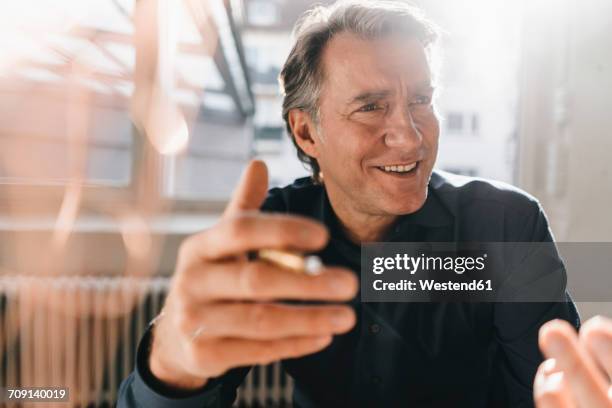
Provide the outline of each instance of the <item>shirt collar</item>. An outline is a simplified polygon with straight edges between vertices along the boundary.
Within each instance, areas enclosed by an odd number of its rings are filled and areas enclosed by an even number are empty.
[[[414,225],[419,225],[432,228],[449,226],[454,224],[454,217],[449,210],[440,199],[435,188],[433,187],[431,181],[428,187],[428,192],[426,200],[424,204],[420,209],[413,213],[401,216],[398,222],[401,225],[407,224]]]

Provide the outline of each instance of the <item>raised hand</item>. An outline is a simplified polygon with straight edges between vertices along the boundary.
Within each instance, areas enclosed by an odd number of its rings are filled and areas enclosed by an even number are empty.
[[[612,408],[612,320],[599,316],[588,320],[581,329],[579,335],[566,321],[556,320],[549,322],[542,326],[539,337],[540,348],[548,359],[539,367],[534,384],[534,395],[536,406],[540,408],[566,408],[573,407],[596,408]]]
[[[354,298],[359,284],[354,273],[344,268],[325,268],[318,277],[294,273],[260,260],[248,260],[247,252],[266,248],[311,251],[324,247],[328,240],[328,234],[324,226],[312,220],[301,217],[278,214],[263,214],[259,210],[267,192],[267,170],[264,162],[252,161],[247,168],[220,222],[213,227],[189,238],[181,245],[172,284],[164,308],[163,316],[154,327],[152,347],[149,362],[152,373],[159,379],[169,385],[185,389],[197,388],[234,367],[269,363],[276,360],[297,357],[317,352],[329,345],[333,335],[349,331],[355,323],[354,311],[349,306],[337,304],[310,306],[288,305],[277,301],[293,299],[339,302]]]

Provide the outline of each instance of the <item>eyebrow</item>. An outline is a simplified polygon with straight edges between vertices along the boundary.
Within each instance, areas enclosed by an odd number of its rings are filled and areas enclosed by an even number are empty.
[[[389,90],[377,90],[375,91],[367,91],[361,93],[349,100],[348,104],[350,105],[359,102],[363,102],[375,100],[382,99],[389,96],[393,92]]]
[[[432,92],[436,89],[435,88],[434,84],[430,81],[426,81],[417,85],[415,89],[418,91],[425,92]]]
[[[389,90],[373,90],[369,91],[366,91],[359,94],[352,98],[348,102],[348,106],[358,102],[364,102],[376,100],[383,99],[390,95],[395,91]],[[420,92],[433,92],[435,88],[431,81],[423,81],[415,86],[415,91]]]

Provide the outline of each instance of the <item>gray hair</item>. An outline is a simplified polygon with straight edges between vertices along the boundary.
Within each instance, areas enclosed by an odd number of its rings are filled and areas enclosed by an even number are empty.
[[[425,18],[420,10],[402,1],[376,0],[369,1],[350,0],[339,1],[329,6],[316,6],[305,13],[298,21],[294,29],[295,43],[280,73],[279,80],[284,97],[282,114],[288,133],[297,149],[298,158],[311,170],[315,181],[319,181],[320,166],[316,160],[305,153],[297,144],[288,120],[289,112],[294,109],[299,109],[308,113],[317,125],[319,118],[319,99],[321,87],[325,76],[322,68],[321,57],[326,44],[337,34],[344,32],[350,32],[364,39],[377,39],[392,34],[398,34],[417,39],[426,49],[430,65],[439,30],[434,24]]]

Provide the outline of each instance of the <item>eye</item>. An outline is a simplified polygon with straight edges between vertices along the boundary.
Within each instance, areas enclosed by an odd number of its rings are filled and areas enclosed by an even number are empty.
[[[413,105],[429,105],[431,102],[431,98],[432,97],[420,95],[422,96],[418,96],[410,103],[411,107]]]
[[[382,109],[385,107],[377,103],[369,103],[363,106],[358,109],[359,112],[370,112]]]

